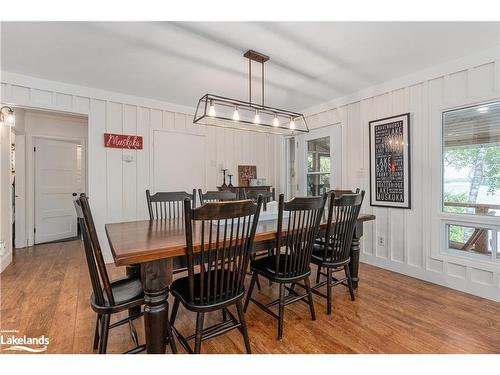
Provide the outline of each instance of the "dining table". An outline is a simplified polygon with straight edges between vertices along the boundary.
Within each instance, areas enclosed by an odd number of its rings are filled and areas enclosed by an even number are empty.
[[[166,336],[168,313],[168,300],[169,286],[173,277],[173,258],[186,256],[186,241],[185,222],[183,217],[165,219],[132,221],[106,224],[105,229],[114,260],[115,266],[126,266],[128,275],[134,275],[140,278],[144,292],[144,320],[146,349],[147,353],[165,353],[166,347]],[[359,274],[360,240],[363,234],[363,223],[376,219],[374,215],[361,213],[358,217],[352,241],[350,254],[351,260],[349,266],[354,288],[358,288]],[[258,222],[252,249],[253,253],[274,248],[277,236],[277,218]],[[193,246],[200,242],[201,232],[193,226]],[[326,230],[326,220],[321,223],[319,237]]]

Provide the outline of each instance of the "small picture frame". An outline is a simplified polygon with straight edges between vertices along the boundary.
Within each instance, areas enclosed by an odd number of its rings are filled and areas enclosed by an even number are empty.
[[[399,115],[385,118],[369,122],[370,176],[370,205],[374,206],[396,208],[411,209],[411,192],[410,129],[410,113],[406,113]]]

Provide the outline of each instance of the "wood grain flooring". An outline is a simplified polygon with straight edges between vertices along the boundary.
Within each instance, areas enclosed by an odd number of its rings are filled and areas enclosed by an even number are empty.
[[[311,322],[307,305],[300,302],[287,307],[285,311],[284,340],[277,341],[277,322],[251,304],[246,314],[253,353],[500,353],[500,304],[484,299],[364,264],[360,264],[360,286],[356,293],[357,301],[351,302],[346,288],[336,287],[334,294],[334,310],[331,316],[326,315],[325,300],[314,295],[317,319]],[[0,275],[0,330],[17,329],[19,334],[34,337],[44,335],[51,339],[47,353],[91,353],[95,316],[89,305],[91,287],[81,242],[73,241],[42,245],[16,251],[13,263]],[[244,343],[238,331],[233,332],[202,343],[202,353],[244,353]],[[111,330],[108,346],[108,353],[119,353],[132,347],[127,325]],[[182,333],[191,333],[195,329],[194,314],[186,312],[181,306],[176,324]],[[271,287],[263,280],[262,292],[253,294],[264,301],[276,297],[277,287]],[[111,277],[123,276],[126,270],[109,265]],[[142,321],[136,323],[141,342],[144,342]],[[221,318],[221,313],[209,314],[208,324]]]

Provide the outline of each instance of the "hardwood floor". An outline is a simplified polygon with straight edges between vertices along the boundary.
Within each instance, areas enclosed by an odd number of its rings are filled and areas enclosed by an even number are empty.
[[[334,309],[331,316],[326,315],[325,300],[314,295],[317,319],[311,322],[307,304],[298,303],[285,307],[285,336],[281,342],[277,340],[277,322],[251,303],[246,316],[253,353],[500,353],[500,304],[361,263],[360,273],[361,281],[354,303],[350,301],[347,288],[335,287]],[[17,251],[13,262],[0,276],[1,299],[0,314],[0,330],[18,329],[17,335],[35,337],[44,335],[50,339],[47,353],[91,353],[96,316],[88,305],[91,288],[83,250],[79,241],[34,246]],[[204,342],[201,350],[205,353],[244,353],[244,342],[238,331]],[[133,347],[127,325],[111,330],[107,352],[118,353]],[[181,306],[176,324],[183,333],[195,331],[194,314],[186,312]],[[276,297],[277,287],[269,287],[262,281],[262,292],[253,294],[258,298],[269,300]],[[122,276],[126,271],[110,265],[109,270],[112,277]],[[140,319],[136,324],[141,342],[145,342]],[[207,324],[221,318],[220,313],[214,313]]]

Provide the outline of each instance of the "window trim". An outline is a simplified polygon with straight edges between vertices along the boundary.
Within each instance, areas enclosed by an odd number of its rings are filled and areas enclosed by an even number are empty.
[[[443,125],[444,113],[454,110],[462,109],[499,102],[500,97],[488,95],[483,97],[469,98],[442,103],[430,109],[431,119],[431,125],[429,133],[430,149],[431,183],[428,189],[431,203],[431,216],[432,214],[430,237],[431,244],[430,257],[435,260],[446,261],[451,261],[468,266],[477,267],[494,272],[500,271],[500,258],[488,257],[471,253],[457,253],[461,250],[448,249],[446,224],[477,226],[483,226],[488,229],[493,228],[500,231],[499,216],[483,216],[479,215],[445,212],[443,203],[444,189],[444,182]]]

